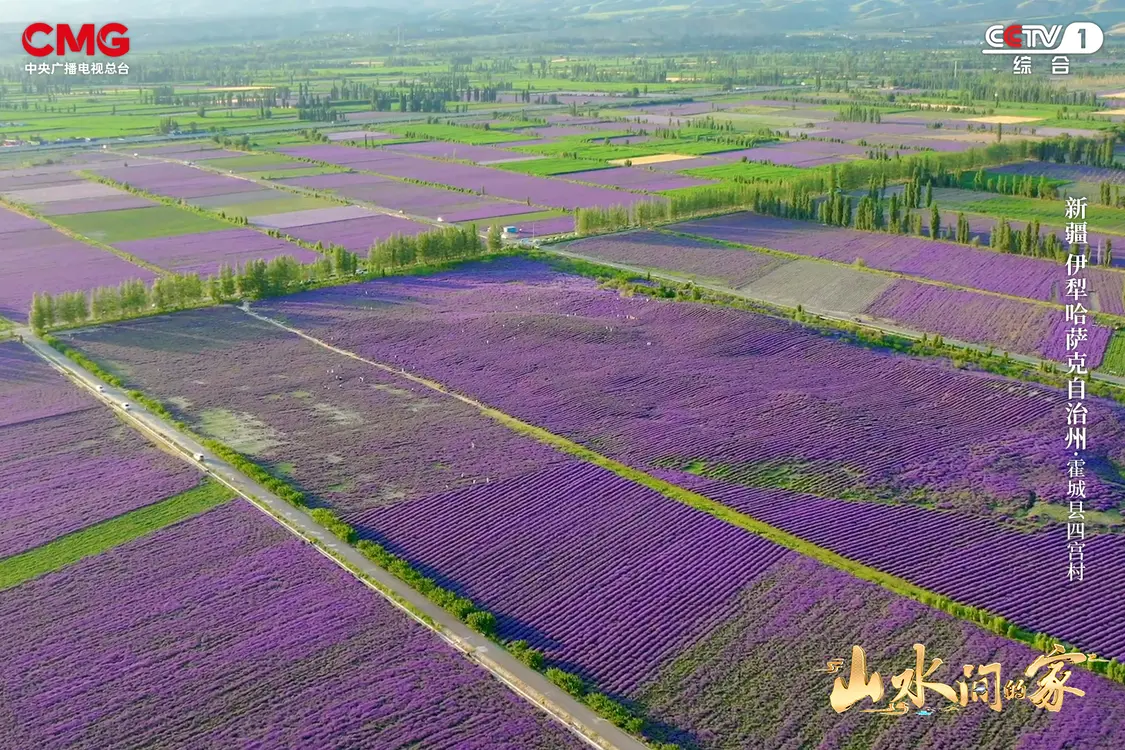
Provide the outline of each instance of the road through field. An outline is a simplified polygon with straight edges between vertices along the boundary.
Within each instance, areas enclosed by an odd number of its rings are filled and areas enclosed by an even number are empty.
[[[564,257],[618,269],[640,275],[648,275],[655,279],[679,283],[691,282],[694,286],[728,296],[777,307],[776,302],[749,294],[743,289],[735,289],[724,285],[705,282],[664,270],[624,264],[559,249],[550,245],[540,245],[539,250]],[[864,314],[850,315],[837,310],[821,309],[806,305],[804,311],[825,318],[847,323],[859,323],[866,327],[886,333],[920,341],[924,333],[893,324]],[[995,347],[990,347],[943,337],[944,343],[960,348],[981,352],[995,351]],[[1095,371],[1091,373],[1090,378],[1125,388],[1125,378]],[[1015,353],[1008,353],[1009,359],[1038,367],[1045,361],[1034,357]]]
[[[203,470],[254,504],[299,537],[314,544],[323,554],[354,574],[358,571],[376,584],[365,582],[421,624],[429,627],[460,652],[489,671],[511,689],[562,723],[592,747],[610,750],[644,750],[645,745],[603,718],[484,636],[473,631],[455,617],[327,531],[304,511],[289,504],[214,454],[194,438],[131,399],[128,394],[101,381],[36,336],[29,328],[19,327],[15,332],[30,349],[71,380],[110,407],[126,422],[155,442],[171,449],[186,460],[196,463],[195,455],[203,455]],[[421,612],[430,622],[421,619],[415,612]]]

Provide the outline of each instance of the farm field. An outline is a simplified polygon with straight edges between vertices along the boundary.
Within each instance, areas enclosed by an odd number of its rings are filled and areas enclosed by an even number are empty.
[[[527,639],[554,663],[574,671],[612,695],[640,701],[665,724],[665,735],[712,746],[705,716],[673,715],[672,707],[695,706],[696,695],[722,689],[719,675],[697,675],[694,689],[668,683],[685,659],[698,660],[699,650],[744,618],[743,610],[772,612],[758,633],[763,636],[785,621],[757,593],[794,566],[810,575],[846,578],[759,538],[597,468],[557,455],[547,463],[525,463],[523,472],[434,490],[434,485],[372,505],[355,507],[346,518],[365,534],[407,558],[440,583],[473,598],[496,613],[502,636]],[[214,392],[232,413],[254,407],[241,415],[244,440],[271,438],[263,422],[290,410],[283,399],[216,386],[213,377],[241,371],[243,383],[266,383],[273,372],[273,388],[310,387],[293,376],[305,370],[328,383],[325,405],[311,411],[329,413],[341,428],[330,440],[338,460],[325,461],[307,453],[308,442],[325,430],[271,436],[285,445],[254,448],[258,455],[273,455],[300,484],[306,467],[329,465],[352,477],[376,473],[366,462],[384,452],[378,442],[390,439],[382,425],[400,425],[366,410],[345,424],[356,389],[385,395],[415,387],[406,381],[382,383],[381,371],[327,352],[296,337],[234,311],[189,312],[145,322],[143,336],[133,324],[102,328],[77,336],[79,346],[118,368],[127,364],[114,356],[133,356],[126,369],[149,391],[204,415],[206,406],[193,400]],[[937,622],[987,651],[1015,647],[911,602],[900,601],[865,583],[855,602],[876,602],[868,618],[853,613],[850,623],[879,619],[885,605],[911,614],[879,640],[889,656],[907,653],[915,630]],[[428,414],[429,429],[420,422],[401,425],[402,447],[437,457],[437,465],[451,477],[462,467],[433,447],[434,439],[464,449],[465,434],[448,439],[459,402],[429,394],[413,397],[412,414]],[[505,448],[477,434],[472,442],[495,470],[528,455],[513,432]],[[1119,689],[1084,674],[1093,694],[1108,690],[1089,710],[1111,710]],[[817,607],[830,606],[834,586],[810,590]],[[802,685],[808,672],[799,669],[780,679],[779,686]],[[416,465],[404,453],[389,458],[386,468]],[[179,365],[200,350],[208,353],[187,373]],[[664,601],[673,601],[692,617],[670,617]],[[825,728],[803,721],[799,731],[817,737]],[[474,412],[471,419],[505,433],[505,429]],[[203,347],[186,345],[188,336],[200,341],[205,329],[209,334]],[[369,299],[378,309],[394,302],[381,295]],[[253,365],[265,361],[287,363],[282,373],[266,364]],[[340,447],[355,444],[355,454],[340,454]],[[363,440],[347,438],[352,429],[362,430]],[[717,668],[735,664],[722,656]],[[152,388],[149,377],[166,384]],[[506,455],[503,463],[486,459]]]
[[[884,233],[865,232],[767,216],[744,213],[727,215],[673,225],[671,229],[692,235],[850,263],[861,260],[869,267],[1002,294],[1059,303],[1065,283],[1065,266],[1048,260],[1000,253],[953,243]],[[1092,268],[1086,270],[1090,291],[1096,292],[1100,310],[1118,315],[1125,314],[1124,276],[1116,271]]]
[[[967,190],[944,190],[938,207],[1025,221],[1039,221],[1043,224],[1065,226],[1065,203],[1061,200],[1055,201],[1015,196],[983,194]],[[1125,210],[1096,204],[1096,194],[1088,195],[1087,222],[1090,230],[1121,234],[1125,234]]]
[[[178,273],[196,273],[203,277],[217,273],[223,264],[235,268],[251,260],[262,259],[267,261],[282,255],[288,255],[305,264],[316,262],[317,254],[295,244],[249,229],[225,226],[223,229],[189,234],[119,242],[116,246],[120,249],[159,267]]]
[[[812,260],[793,260],[747,249],[739,249],[672,234],[656,232],[636,232],[604,238],[588,238],[561,246],[563,250],[590,257],[717,283],[756,299],[787,307],[847,316],[860,314],[898,327],[1011,352],[1066,362],[1064,312],[1027,302],[942,287]],[[1094,323],[1085,350],[1090,365],[1099,365],[1112,331]]]
[[[552,451],[513,434],[461,404],[440,401],[359,363],[350,363],[288,333],[227,307],[194,311],[82,331],[72,336],[73,342],[144,391],[159,397],[198,430],[256,458],[306,491],[319,503],[347,512],[472,485],[518,477],[554,464],[561,458]],[[491,459],[504,454],[501,465]],[[283,375],[277,368],[286,362]]]
[[[396,234],[410,235],[433,230],[431,226],[400,217],[381,214],[372,214],[361,218],[354,218],[287,228],[286,234],[311,243],[319,243],[326,248],[332,245],[339,245],[354,253],[365,254],[374,243]]]
[[[1104,370],[1113,374],[1125,376],[1125,335],[1118,330],[1111,339],[1105,353],[1102,366]]]
[[[615,190],[576,184],[548,178],[513,173],[498,169],[403,156],[373,160],[370,156],[371,150],[355,149],[338,146],[307,146],[284,149],[286,153],[397,178],[415,180],[472,191],[480,195],[525,202],[529,205],[569,209],[624,204],[644,199],[643,196]]]
[[[808,175],[808,171],[802,167],[773,164],[767,164],[755,161],[737,161],[702,167],[694,167],[684,170],[685,174],[714,179],[774,182],[783,181]],[[747,151],[742,153],[747,156]]]
[[[119,421],[91,397],[82,392],[16,341],[0,342],[0,559],[16,555],[88,526],[190,490],[202,481],[199,471],[156,448]]]
[[[151,270],[134,265],[106,251],[75,240],[43,222],[0,206],[0,260],[6,268],[19,269],[19,273],[0,274],[0,316],[19,321],[26,321],[33,296],[36,292],[54,293],[114,285],[130,279],[153,280],[154,274]]]
[[[573,172],[586,172],[597,169],[609,169],[613,167],[607,163],[599,161],[558,157],[541,157],[543,158],[525,159],[505,162],[496,166],[505,170],[519,173],[546,177],[567,174]]]
[[[449,124],[409,123],[405,124],[389,124],[381,128],[389,133],[412,138],[439,140],[470,145],[488,145],[523,140],[524,136],[507,132]]]
[[[650,269],[671,271],[695,280],[718,282],[732,288],[742,287],[790,261],[784,258],[752,252],[738,252],[710,242],[651,231],[640,231],[606,237],[592,237],[564,245],[560,249],[602,260]]]
[[[215,231],[227,229],[229,225],[212,218],[170,206],[159,205],[148,207],[57,216],[52,219],[65,228],[95,240],[114,245],[130,241]]]
[[[640,191],[655,192],[713,184],[712,181],[673,174],[668,174],[640,168],[628,167],[618,167],[610,169],[602,169],[584,172],[570,173],[563,175],[563,179]]]
[[[1007,526],[1025,524],[1019,507],[1030,490],[1046,503],[1063,502],[1049,467],[1064,459],[1061,446],[1045,426],[1061,402],[1059,393],[825,340],[782,322],[740,312],[600,293],[587,281],[545,274],[543,267],[514,261],[482,269],[477,277],[460,275],[455,286],[408,278],[321,291],[270,303],[266,309],[301,329],[392,366],[402,365],[640,469],[669,471],[681,484],[695,481],[689,467],[713,477],[719,490],[774,493],[778,503],[754,508],[752,514],[794,531],[815,518],[821,543],[956,598],[1000,612],[1018,622],[1113,649],[1125,647],[1106,634],[1103,614],[1085,621],[1074,613],[1092,612],[1103,596],[1088,586],[1071,607],[1040,608],[1023,591],[1054,591],[1065,582],[1043,569],[1032,586],[1026,578],[1001,589],[983,589],[985,573],[965,570],[952,577],[948,563],[904,563],[889,546],[867,546],[832,520],[846,511],[892,527],[943,528],[950,555],[963,545],[990,539],[1014,554],[1033,554],[1036,536]],[[1098,401],[1096,420],[1091,408],[1091,443],[1114,455],[1123,424],[1120,409]],[[1088,508],[1116,508],[1120,478],[1113,469],[1088,477]],[[1094,539],[1101,560],[1121,555],[1121,537],[1109,535]],[[764,404],[781,398],[790,409],[786,427],[773,422]],[[546,357],[564,347],[573,369],[561,370]],[[980,399],[1000,399],[995,408],[977,415],[966,407]],[[859,380],[841,382],[827,372],[863,373]],[[810,508],[810,516],[794,517],[793,503]],[[752,390],[746,388],[747,373],[761,373]],[[1107,571],[1095,586],[1116,585]],[[374,293],[381,303],[374,307],[362,303]],[[659,355],[659,371],[643,366]],[[622,380],[620,372],[650,373]],[[784,395],[812,392],[816,400]]]
[[[483,742],[498,748],[578,748],[578,740],[382,599],[241,500],[0,593],[0,622],[5,623],[0,656],[11,666],[2,677],[8,709],[0,720],[0,734],[43,748],[96,748],[129,736],[139,746],[197,744],[215,747],[252,741],[280,745],[343,742],[352,747],[423,746],[448,749]]]
[[[350,173],[348,174],[313,176],[282,180],[283,184],[318,190],[330,191],[340,197],[369,203],[408,214],[449,221],[468,220],[454,217],[488,218],[509,213],[527,212],[527,203],[516,203],[483,198],[466,192],[410,183],[366,173]]]
[[[94,169],[94,173],[128,186],[166,197],[188,199],[247,191],[256,187],[253,183],[233,176],[219,174],[195,167],[169,162],[143,162],[139,164],[135,160],[131,166],[107,166]]]

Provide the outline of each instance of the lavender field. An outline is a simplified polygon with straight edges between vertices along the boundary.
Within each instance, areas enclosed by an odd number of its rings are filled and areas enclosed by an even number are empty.
[[[162,162],[138,161],[125,162],[120,166],[97,167],[94,172],[123,184],[162,196],[187,199],[245,191],[254,184],[243,179],[214,173],[181,164]]]
[[[847,263],[861,259],[867,266],[967,287],[1027,298],[1060,303],[1065,292],[1065,267],[1049,260],[1000,253],[953,243],[884,233],[866,232],[762,215],[743,213],[673,225],[674,230],[709,238],[745,244]],[[1101,310],[1120,315],[1125,314],[1125,296],[1122,292],[1122,274],[1101,269],[1089,269],[1089,291],[1096,292]]]
[[[371,156],[382,149],[358,149],[334,145],[293,147],[280,149],[285,153],[394,177],[418,180],[473,191],[478,194],[525,202],[530,205],[555,207],[571,210],[576,208],[628,204],[646,197],[626,192],[582,185],[477,166],[399,155]]]
[[[312,494],[315,502],[350,512],[464,487],[520,477],[560,462],[562,456],[530,439],[521,438],[465,405],[433,394],[359,362],[345,360],[313,344],[231,308],[215,308],[101,327],[72,335],[72,343],[110,367],[129,373],[130,383],[169,403],[175,412],[203,432],[266,463]]]
[[[1065,363],[1069,353],[1066,349],[1066,329],[1073,326],[1066,321],[1064,312],[1014,300],[989,296],[906,280],[898,280],[865,311],[869,316],[890,320],[922,332],[938,333],[946,337],[977,344],[994,346],[997,350],[1042,357]],[[1088,327],[1089,339],[1083,346],[1089,368],[1100,365],[1113,331],[1103,326],[1091,323]]]
[[[19,321],[26,321],[31,301],[36,292],[57,293],[67,291],[92,289],[101,286],[114,286],[127,279],[153,280],[154,275],[150,270],[132,264],[108,252],[72,239],[40,221],[0,207],[0,262],[7,268],[19,269],[19,273],[0,274],[0,316]]]
[[[643,268],[668,271],[702,281],[714,281],[760,299],[792,307],[799,303],[807,308],[847,314],[863,314],[892,325],[1013,353],[1066,361],[1065,332],[1067,326],[1063,312],[1027,302],[907,280],[895,280],[862,271],[823,264],[823,270],[808,267],[816,261],[789,261],[781,257],[658,232],[637,232],[606,237],[594,237],[567,244],[561,249],[588,257]],[[1084,349],[1091,367],[1101,362],[1113,330],[1092,323],[1091,336]],[[885,287],[872,298],[865,298],[862,281]],[[855,297],[859,304],[851,307],[835,288],[839,286],[845,297]],[[821,275],[829,281],[827,287],[814,283]]]
[[[222,264],[236,268],[248,261],[259,259],[268,260],[281,255],[288,255],[303,263],[312,263],[318,258],[316,254],[297,245],[250,229],[234,228],[231,229],[120,242],[116,247],[156,266],[179,273],[197,273],[203,276],[217,273]]]
[[[1034,528],[1026,513],[1031,502],[1063,505],[1067,488],[1057,478],[1068,456],[1054,426],[1064,397],[1048,389],[955,370],[934,362],[880,353],[825,339],[789,323],[731,310],[642,298],[625,298],[530,262],[508,260],[423,279],[404,278],[314,292],[268,303],[264,308],[301,329],[359,354],[422,374],[638,468],[676,470],[683,484],[699,473],[731,486],[782,492],[786,514],[769,520],[801,536],[806,509],[844,538],[816,538],[826,546],[861,540],[847,555],[883,570],[900,559],[893,545],[869,542],[886,534],[855,537],[836,520],[842,511],[818,512],[812,498],[845,505],[849,512],[871,514],[874,523],[897,517],[887,503],[919,515],[937,545],[950,539],[981,540],[1028,560],[1043,544],[1021,527]],[[1091,584],[1079,599],[1061,594],[1062,574],[1046,575],[1043,589],[998,591],[987,569],[969,565],[958,569],[931,559],[901,573],[909,579],[1024,622],[1049,623],[1051,633],[1125,655],[1125,643],[1105,627],[1115,619],[1104,610],[1107,589]],[[1097,399],[1091,407],[1089,465],[1103,467],[1087,473],[1088,508],[1114,509],[1120,501],[1121,478],[1108,459],[1121,462],[1125,412]],[[1118,536],[1104,537],[1104,587],[1115,584]],[[565,367],[554,354],[567,351]]]
[[[202,476],[188,464],[161,451],[117,420],[108,410],[78,389],[16,341],[0,343],[0,558],[15,555],[92,524],[186,491],[198,484]]]
[[[526,639],[554,662],[576,671],[613,694],[630,694],[669,655],[701,635],[726,614],[735,592],[786,553],[784,548],[667,499],[653,491],[594,466],[571,460],[519,478],[466,488],[384,508],[362,512],[348,518],[363,533],[377,539],[433,575],[497,613],[502,636]]]
[[[406,747],[524,750],[581,747],[577,739],[364,586],[246,503],[237,501],[0,594],[0,658],[8,667],[0,678],[6,707],[0,718],[0,746],[8,750],[39,748],[297,746],[371,748]]]
[[[853,643],[867,648],[869,669],[881,672],[890,696],[894,692],[887,677],[913,664],[912,643],[925,643],[928,657],[944,660],[931,679],[951,685],[961,676],[961,665],[1001,662],[1003,679],[1022,672],[1038,653],[799,556],[787,554],[740,591],[732,615],[670,661],[635,694],[652,719],[668,726],[664,738],[694,749],[801,747],[835,750],[859,746],[881,750],[904,747],[1009,750],[1061,750],[1078,747],[1103,750],[1119,747],[1125,740],[1122,724],[1116,719],[1125,704],[1125,687],[1075,669],[1069,683],[1085,691],[1084,697],[1069,695],[1059,714],[1051,714],[1023,701],[1008,701],[1000,714],[973,703],[962,711],[896,719],[859,713],[869,701],[837,715],[827,703],[833,678],[822,671],[829,658],[844,658],[846,671]]]
[[[620,296],[587,280],[558,273],[531,261],[509,260],[469,266],[458,272],[422,278],[386,279],[355,286],[330,288],[263,303],[263,308],[304,330],[381,361],[412,368],[555,431],[583,439],[611,435],[620,454],[645,465],[672,456],[731,462],[814,461],[831,468],[831,491],[876,495],[921,492],[966,511],[983,512],[989,504],[1011,505],[1031,491],[1047,501],[1062,502],[1054,468],[1066,459],[1050,428],[1062,402],[1048,390],[1019,388],[1002,379],[948,369],[939,363],[884,354],[836,342],[786,322],[731,309]],[[1121,455],[1122,410],[1103,404],[1090,440],[1105,454]],[[1100,481],[1090,496],[1111,504],[1117,491]],[[573,366],[560,370],[553,353],[564,346]],[[1002,402],[986,413],[974,413],[973,402]],[[784,405],[788,425],[777,424],[769,415]],[[976,458],[971,466],[964,465],[966,452]],[[1012,466],[1012,452],[1026,459]]]
[[[780,165],[810,167],[846,161],[850,157],[863,157],[869,149],[859,146],[828,141],[806,140],[795,141],[768,145],[743,151],[741,154],[751,161],[766,161]]]
[[[474,218],[488,218],[505,214],[526,212],[530,210],[525,203],[513,203],[482,198],[468,193],[414,184],[366,173],[329,174],[285,179],[282,183],[303,187],[324,190],[330,190],[341,197],[368,202],[386,208],[433,219],[440,217],[447,221],[458,221],[447,217],[454,215],[472,213]]]
[[[1125,185],[1125,170],[1104,167],[1096,167],[1078,164],[1059,164],[1052,162],[1029,161],[1020,163],[991,168],[990,172],[1005,174],[1030,175],[1036,178],[1042,176],[1052,179],[1090,183],[1107,181],[1119,185]],[[1091,205],[1094,202],[1091,195]]]
[[[364,217],[291,227],[286,229],[286,234],[311,243],[321,243],[324,248],[333,245],[340,245],[351,251],[363,254],[375,243],[395,234],[411,235],[433,230],[432,226],[404,218],[382,214],[372,213]]]

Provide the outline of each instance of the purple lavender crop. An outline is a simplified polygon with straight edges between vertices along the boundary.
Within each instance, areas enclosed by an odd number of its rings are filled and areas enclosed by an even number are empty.
[[[169,163],[133,162],[132,166],[125,166],[127,159],[122,166],[100,167],[95,171],[118,182],[155,194],[169,197],[186,199],[245,191],[254,183],[232,176],[226,176],[181,164]]]
[[[1057,164],[1053,162],[1033,161],[1027,161],[1019,163],[990,168],[990,172],[1005,174],[1026,175],[1075,182],[1085,182],[1089,183],[1106,181],[1120,185],[1125,185],[1125,171],[1118,168],[1098,167],[1075,164]]]
[[[133,265],[110,253],[72,239],[37,220],[0,208],[0,234],[4,239],[0,252],[0,259],[6,268],[18,269],[18,273],[0,274],[0,316],[19,321],[26,321],[33,295],[39,291],[54,294],[67,291],[85,290],[103,286],[114,286],[127,279],[153,280],[154,274],[147,269]]]
[[[513,152],[491,146],[470,145],[437,141],[424,141],[421,142],[383,146],[385,150],[395,153],[478,162],[500,159],[513,156]]]
[[[373,214],[364,218],[349,219],[289,228],[287,234],[307,242],[320,243],[325,247],[332,245],[340,245],[353,252],[364,253],[375,243],[396,234],[411,235],[434,230],[431,226],[403,218],[381,214]]]
[[[708,242],[655,232],[641,232],[585,239],[566,245],[567,251],[612,262],[641,267],[668,270],[702,280],[716,280],[735,288],[747,285],[789,261],[785,259],[754,252],[738,251]]]
[[[1069,683],[1085,692],[1085,696],[1068,695],[1059,713],[1050,713],[1022,700],[1005,700],[999,714],[974,701],[961,711],[890,719],[860,712],[875,707],[867,697],[842,715],[828,707],[833,677],[823,673],[823,663],[834,657],[844,658],[847,672],[852,644],[866,648],[869,670],[879,672],[887,692],[877,707],[885,707],[895,691],[889,678],[914,664],[913,643],[925,644],[927,659],[940,658],[943,662],[929,679],[953,686],[962,675],[961,664],[1002,664],[1001,683],[1010,677],[1023,678],[1023,671],[1039,653],[800,556],[788,555],[762,574],[739,595],[735,613],[697,643],[682,651],[635,697],[655,721],[669,727],[663,738],[701,749],[798,747],[834,750],[856,747],[856,737],[863,737],[862,746],[879,750],[897,748],[988,748],[992,750],[1060,750],[1077,747],[1106,750],[1125,744],[1125,728],[1116,718],[1125,706],[1125,688],[1079,668],[1073,670]],[[928,692],[936,707],[946,705],[945,699]]]
[[[363,207],[350,205],[316,209],[310,209],[250,217],[250,222],[256,225],[280,229],[326,223],[343,220],[368,217],[372,215],[371,211]]]
[[[725,613],[733,594],[786,552],[785,548],[680,504],[599,467],[569,459],[561,465],[522,477],[468,488],[353,516],[348,521],[497,614],[503,637],[527,640],[554,661],[573,666],[604,690],[628,694],[668,655],[702,634]]]
[[[47,216],[56,216],[119,210],[146,207],[156,205],[155,201],[123,191],[116,195],[101,197],[57,201],[38,207],[39,212]]]
[[[578,740],[375,594],[247,504],[239,500],[0,594],[0,658],[6,666],[0,678],[6,709],[0,716],[0,745],[4,750],[127,747],[409,747],[519,750],[580,747]]]
[[[518,436],[465,405],[432,394],[361,363],[342,359],[300,338],[228,308],[214,308],[89,330],[73,335],[73,344],[102,362],[112,363],[130,373],[130,384],[177,405],[175,410],[205,433],[284,471],[319,502],[350,511],[535,472],[560,460],[562,456],[530,439]],[[167,341],[183,342],[180,347],[169,347]]]
[[[803,510],[816,497],[877,518],[892,517],[886,503],[915,503],[943,510],[912,509],[928,520],[929,538],[978,538],[1031,560],[1042,553],[1036,539],[1001,525],[1034,502],[1063,504],[1068,487],[1058,479],[1069,455],[1058,427],[1064,400],[1059,392],[832,341],[788,323],[734,310],[616,295],[587,281],[549,272],[533,262],[493,262],[423,279],[402,278],[308,293],[266,303],[266,309],[299,328],[375,360],[410,369],[643,470],[689,468],[751,486],[777,486],[788,500],[784,517],[770,519],[799,536]],[[1059,637],[1074,635],[1094,647],[1125,648],[1105,627],[1125,612],[1088,617],[1063,594],[1064,574],[1054,569],[1045,588],[996,596],[989,567],[965,565],[954,574],[945,561],[903,573],[923,585],[956,587],[957,598],[1007,615],[1039,612]],[[1093,400],[1090,410],[1090,463],[1125,460],[1125,414],[1111,403]],[[850,556],[876,566],[902,551],[875,535],[851,536],[851,526],[835,522],[843,511],[815,511],[834,533],[863,545]],[[1114,509],[1120,498],[1111,476],[1087,471],[1087,508]],[[1115,555],[1103,549],[1105,585],[1117,585]],[[1036,607],[1043,598],[1056,600],[1060,606]]]
[[[21,345],[14,342],[0,343],[0,558],[17,554],[92,524],[188,490],[198,483],[201,476],[188,465],[166,454],[118,422],[109,411],[78,390]]]
[[[317,175],[285,179],[282,183],[323,190],[330,190],[343,197],[364,201],[387,208],[434,219],[440,217],[447,222],[469,220],[449,217],[465,214],[477,218],[488,218],[509,213],[525,213],[531,210],[525,203],[517,204],[484,199],[462,192],[414,184],[363,173]]]
[[[1046,301],[1060,302],[1065,289],[1066,277],[1065,267],[1053,261],[978,249],[954,243],[885,233],[859,231],[748,213],[741,213],[673,225],[675,230],[710,238],[746,244],[847,263],[862,259],[867,266],[988,291]],[[1112,312],[1122,308],[1122,278],[1118,273],[1091,268],[1088,274],[1090,290],[1097,292],[1103,309]]]
[[[801,166],[816,166],[810,162],[825,163],[833,163],[845,161],[847,156],[862,156],[866,151],[863,147],[826,141],[808,140],[799,140],[763,146],[741,152],[749,161],[768,161],[778,165]]]
[[[157,266],[180,273],[197,273],[203,276],[217,273],[222,264],[236,267],[250,260],[262,259],[267,260],[286,254],[303,263],[312,263],[318,258],[316,254],[297,245],[250,229],[235,228],[233,229],[129,241],[118,243],[118,248]]]
[[[641,195],[575,184],[559,180],[519,174],[502,170],[386,153],[381,158],[370,156],[383,149],[361,149],[332,145],[281,149],[286,153],[401,178],[406,178],[441,184],[517,201],[528,201],[534,205],[574,209],[580,207],[627,205],[647,198]]]
[[[875,318],[885,318],[922,332],[939,334],[948,338],[983,345],[995,346],[997,350],[1044,357],[1064,363],[1070,353],[1066,348],[1065,332],[1074,325],[1066,321],[1063,311],[1019,301],[900,279],[887,289],[865,312]],[[1092,368],[1099,366],[1113,331],[1108,328],[1092,323],[1088,326],[1089,340],[1081,345],[1081,349],[1087,356],[1087,367]]]
[[[409,366],[563,434],[588,428],[583,419],[609,420],[627,455],[643,463],[692,452],[719,461],[827,460],[844,463],[875,484],[903,483],[898,489],[925,487],[951,495],[971,491],[1004,504],[1033,490],[1043,499],[1063,501],[1055,467],[1065,464],[1066,452],[1055,438],[1061,396],[1052,392],[1004,396],[1001,414],[978,413],[970,406],[1008,392],[1008,381],[946,369],[932,362],[883,354],[831,341],[792,324],[731,309],[659,302],[646,297],[625,298],[597,289],[593,281],[547,272],[533,262],[503,261],[430,277],[394,279],[301,294],[264,304],[299,327],[380,361]],[[1090,437],[1099,450],[1120,452],[1122,411],[1104,403]],[[559,399],[573,405],[593,400],[621,400],[607,413],[558,408]],[[1113,505],[1114,490],[1098,481],[1089,496]],[[833,490],[856,489],[857,475],[836,477]],[[571,365],[561,371],[554,357],[560,346],[567,349]],[[783,426],[767,416],[784,403],[789,421]],[[841,372],[862,372],[861,387],[837,376]],[[549,374],[549,387],[524,379],[533,373]],[[963,465],[966,450],[977,458],[970,472]],[[1010,464],[1012,450],[1026,457],[1017,467]],[[710,425],[705,432],[687,428],[698,421]],[[371,295],[388,304],[368,305]],[[941,393],[960,394],[942,402]]]

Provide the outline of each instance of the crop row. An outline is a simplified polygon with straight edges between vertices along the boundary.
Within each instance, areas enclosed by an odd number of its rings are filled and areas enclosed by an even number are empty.
[[[363,748],[416,745],[430,747],[578,747],[577,740],[363,586],[244,503],[233,503],[0,594],[1,657],[8,666],[1,679],[8,709],[0,720],[0,735],[37,748],[89,748],[119,746],[125,737],[130,746],[333,745]]]
[[[16,342],[0,343],[0,551],[0,558],[18,554],[78,529],[188,490],[200,481],[197,471],[164,453],[134,433]]]
[[[554,663],[568,666],[612,693],[630,693],[670,652],[701,634],[723,613],[736,590],[785,553],[784,548],[669,500],[652,491],[596,466],[571,461],[516,479],[463,489],[350,516],[348,520],[364,535],[374,538],[436,579],[498,614],[498,633],[504,638],[526,640]]]

